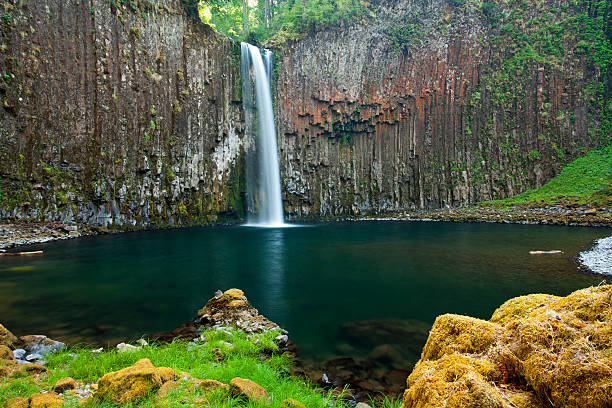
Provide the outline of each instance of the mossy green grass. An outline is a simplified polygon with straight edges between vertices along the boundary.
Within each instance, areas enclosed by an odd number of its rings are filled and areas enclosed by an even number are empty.
[[[548,206],[563,204],[571,204],[601,206],[612,206],[612,144],[590,150],[586,155],[575,160],[566,165],[557,176],[539,188],[529,190],[516,196],[500,200],[480,202],[480,206],[511,206],[515,205]]]
[[[233,377],[247,378],[264,387],[270,395],[271,402],[267,407],[280,407],[283,399],[294,399],[309,407],[349,406],[343,398],[344,392],[322,390],[298,378],[288,376],[292,358],[289,354],[278,354],[273,338],[280,333],[273,331],[247,336],[244,332],[228,329],[204,332],[205,341],[191,342],[177,340],[167,344],[152,344],[133,351],[121,352],[115,349],[94,353],[91,348],[78,346],[46,357],[48,371],[37,378],[27,377],[3,379],[0,389],[0,407],[13,397],[27,397],[36,392],[51,390],[56,381],[65,377],[70,377],[83,384],[96,383],[104,374],[130,366],[140,359],[147,358],[157,367],[169,367],[182,374],[177,386],[162,397],[153,392],[140,400],[123,406],[128,407],[175,407],[198,406],[204,398],[213,407],[259,407],[264,403],[243,400],[224,391],[206,392],[202,389],[194,388],[188,376],[199,379],[213,379],[228,384]],[[65,398],[65,407],[116,407],[113,403],[92,397],[84,404],[76,396]],[[383,398],[375,406],[383,408],[398,408],[401,401]]]

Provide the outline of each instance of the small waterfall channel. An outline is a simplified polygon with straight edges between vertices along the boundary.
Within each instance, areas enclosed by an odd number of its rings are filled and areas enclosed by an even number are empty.
[[[249,215],[248,225],[263,227],[285,227],[283,212],[276,136],[273,107],[271,93],[271,75],[273,54],[268,50],[261,50],[257,47],[243,42],[241,46],[241,68],[243,103],[245,115],[247,142],[247,199]]]

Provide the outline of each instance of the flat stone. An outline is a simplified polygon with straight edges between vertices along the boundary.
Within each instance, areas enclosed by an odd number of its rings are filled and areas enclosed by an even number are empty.
[[[69,377],[66,377],[61,379],[56,382],[53,388],[55,392],[62,393],[68,390],[72,390],[76,388],[77,386],[76,382],[73,378]]]
[[[243,379],[239,377],[234,377],[230,382],[230,387],[231,391],[238,395],[243,396],[252,401],[257,402],[263,402],[268,403],[270,402],[270,398],[267,392],[263,387],[256,383],[248,379]]]
[[[25,360],[29,362],[36,361],[36,360],[40,360],[42,359],[42,355],[38,354],[30,354],[26,356]]]

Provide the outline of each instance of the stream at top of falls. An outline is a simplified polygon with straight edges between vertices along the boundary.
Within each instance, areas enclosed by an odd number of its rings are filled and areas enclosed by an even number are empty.
[[[436,316],[446,313],[457,313],[488,319],[496,308],[510,298],[531,293],[566,295],[575,290],[600,283],[603,278],[582,274],[571,260],[593,240],[610,234],[609,228],[576,228],[555,226],[410,222],[350,222],[321,224],[298,228],[270,229],[235,226],[190,228],[129,233],[34,245],[31,250],[44,249],[41,257],[6,257],[0,260],[0,322],[18,335],[41,333],[62,341],[102,344],[136,339],[144,335],[170,330],[191,319],[217,289],[241,288],[259,312],[288,330],[291,338],[300,348],[301,357],[323,359],[341,355],[365,356],[379,344],[392,344],[403,350],[419,351]],[[533,256],[529,250],[563,250],[562,254]]]

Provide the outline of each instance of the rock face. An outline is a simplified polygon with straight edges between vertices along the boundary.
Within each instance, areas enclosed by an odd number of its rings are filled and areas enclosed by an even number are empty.
[[[490,322],[454,315],[440,316],[435,322],[421,359],[407,381],[408,388],[403,397],[403,408],[433,406],[460,407],[545,407],[549,406],[574,408],[583,407],[602,408],[612,406],[612,284],[579,290],[563,298],[540,294],[525,296],[510,300],[496,310]]]
[[[181,0],[113,2],[102,0],[79,2],[25,0],[6,3],[1,31],[0,128],[0,218],[24,218],[82,223],[103,226],[136,226],[204,223],[216,220],[219,214],[240,212],[242,208],[238,191],[243,134],[240,111],[239,46],[218,36],[207,26],[186,14]]]
[[[377,2],[376,19],[365,26],[361,21],[338,30],[323,30],[280,50],[279,70],[275,89],[285,212],[292,217],[349,215],[462,205],[478,201],[509,196],[544,183],[555,174],[564,160],[575,157],[580,149],[596,146],[600,140],[598,106],[586,87],[604,79],[581,47],[594,41],[585,37],[577,16],[585,12],[585,2],[559,10],[552,2],[531,0],[506,7],[500,2],[478,3],[440,0],[428,1],[389,0]],[[551,32],[561,42],[551,46],[545,38]]]

